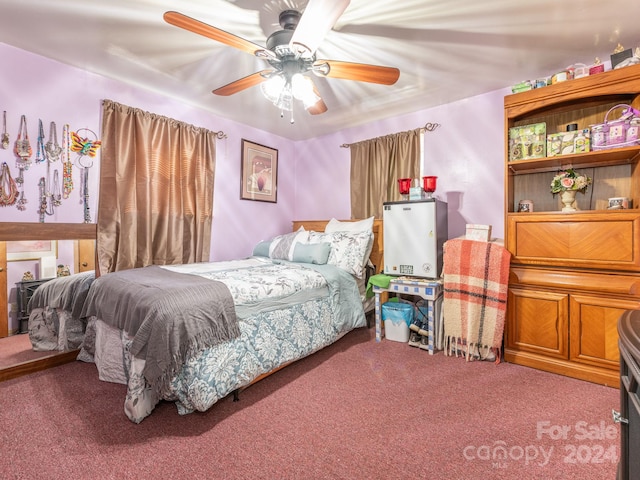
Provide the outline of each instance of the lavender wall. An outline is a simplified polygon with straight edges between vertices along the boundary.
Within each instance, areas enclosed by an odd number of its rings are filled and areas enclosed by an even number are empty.
[[[431,132],[425,132],[423,169],[425,175],[438,175],[436,196],[449,203],[449,237],[464,235],[466,223],[492,224],[494,237],[504,237],[503,197],[504,187],[503,100],[508,88],[453,103],[374,123],[296,144],[297,166],[297,215],[313,218],[325,218],[333,216],[349,218],[350,212],[349,181],[349,149],[340,145],[416,128],[429,123],[439,123],[439,127]]]

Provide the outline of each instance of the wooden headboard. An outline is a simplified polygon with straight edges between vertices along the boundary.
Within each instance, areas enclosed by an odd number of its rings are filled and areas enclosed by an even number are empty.
[[[374,264],[376,273],[380,273],[384,270],[383,255],[384,250],[383,239],[382,219],[374,219],[373,229],[374,239],[372,250],[370,256],[370,261]],[[302,226],[307,230],[319,232],[324,232],[325,227],[329,220],[313,220],[309,221],[305,220],[300,220],[296,221],[293,221],[293,227],[292,231],[296,231]],[[346,221],[357,221],[355,220],[343,220]]]

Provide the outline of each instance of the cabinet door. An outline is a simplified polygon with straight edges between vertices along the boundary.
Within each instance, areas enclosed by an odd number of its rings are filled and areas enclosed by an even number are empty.
[[[510,288],[508,297],[507,322],[505,334],[505,348],[515,350],[540,354],[549,357],[568,359],[568,328],[569,302],[567,294],[537,290]]]
[[[95,248],[96,240],[78,240],[78,252],[77,259],[76,272],[83,272],[88,271],[95,270]]]
[[[593,295],[584,295],[572,294],[570,298],[570,349],[572,361],[618,370],[619,366],[619,355],[617,325],[620,316],[627,310],[640,310],[640,301],[626,300],[611,298],[605,298]]]

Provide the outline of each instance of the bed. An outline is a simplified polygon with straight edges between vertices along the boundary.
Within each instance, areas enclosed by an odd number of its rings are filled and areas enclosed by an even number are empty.
[[[293,231],[256,244],[252,257],[234,261],[147,267],[104,275],[92,282],[81,315],[88,323],[78,359],[95,363],[101,380],[128,385],[123,409],[130,420],[137,424],[149,416],[160,401],[174,402],[180,414],[208,410],[219,400],[231,394],[237,397],[240,390],[274,372],[331,344],[353,329],[366,326],[365,313],[373,307],[365,299],[367,265],[381,268],[381,222],[370,219],[360,221],[295,222]]]
[[[81,316],[82,309],[90,286],[95,278],[95,271],[93,270],[53,279],[39,286],[32,295],[27,306],[27,312],[29,313],[28,330],[29,337],[34,351],[70,351],[80,348],[83,341],[87,322]]]

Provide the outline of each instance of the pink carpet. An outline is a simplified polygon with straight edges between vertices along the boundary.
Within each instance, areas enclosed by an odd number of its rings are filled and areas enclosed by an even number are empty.
[[[358,329],[330,347],[292,365],[242,392],[239,403],[224,399],[207,412],[179,416],[173,403],[163,403],[139,425],[131,423],[122,412],[125,386],[99,382],[94,365],[76,362],[0,384],[0,479],[292,479],[569,479],[592,480],[614,479],[619,449],[618,426],[611,421],[611,410],[620,408],[618,390],[506,363],[470,362],[438,353],[431,357],[426,351],[388,340],[376,344],[373,329]]]

